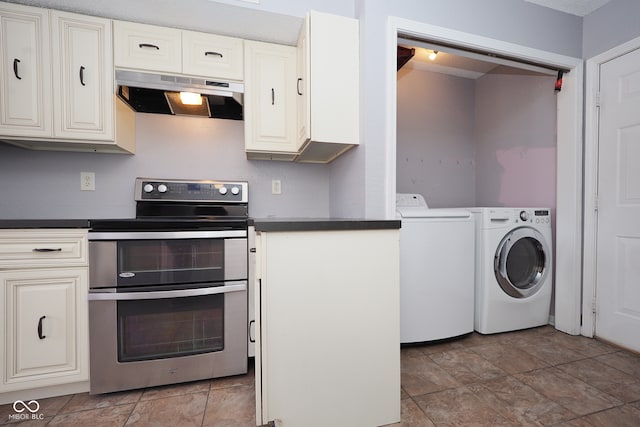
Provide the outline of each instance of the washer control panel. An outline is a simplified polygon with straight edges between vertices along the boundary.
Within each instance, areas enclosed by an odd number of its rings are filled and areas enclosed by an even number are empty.
[[[550,210],[546,209],[518,209],[517,212],[517,219],[523,222],[533,223],[540,224],[550,224]]]

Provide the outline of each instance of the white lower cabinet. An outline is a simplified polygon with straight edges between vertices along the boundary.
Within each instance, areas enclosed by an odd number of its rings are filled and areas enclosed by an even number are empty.
[[[61,269],[28,270],[5,272],[0,272],[0,278],[4,292],[2,298],[4,315],[2,320],[4,333],[4,369],[6,376],[3,380],[0,390],[6,391],[50,385],[87,379],[86,367],[80,360],[86,350],[80,348],[82,335],[78,336],[78,332],[82,331],[86,324],[86,293],[87,273],[86,268],[65,268]]]
[[[399,249],[399,231],[389,230],[299,231],[258,232],[256,239],[256,408],[258,426],[274,422],[276,426],[297,426],[372,427],[400,422]]]
[[[13,267],[6,268],[7,262],[0,263],[0,360],[2,365],[0,372],[0,403],[12,402],[20,393],[29,390],[29,396],[44,397],[56,394],[52,387],[88,381],[88,268],[86,262],[86,232],[70,231],[70,236],[65,236],[64,231],[12,230],[0,232],[0,257],[4,262],[13,259]],[[27,257],[29,245],[33,256]]]

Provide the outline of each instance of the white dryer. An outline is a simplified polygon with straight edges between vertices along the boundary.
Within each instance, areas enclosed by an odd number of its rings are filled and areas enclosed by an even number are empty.
[[[476,222],[476,278],[475,331],[487,334],[524,329],[548,324],[552,290],[552,238],[550,210],[545,208],[471,208]]]
[[[474,220],[469,210],[461,209],[429,209],[421,194],[396,194],[397,217],[401,219],[400,240],[400,307],[401,323],[400,327],[401,343],[413,343],[431,341],[459,336],[474,331],[474,262],[475,258],[474,235]]]

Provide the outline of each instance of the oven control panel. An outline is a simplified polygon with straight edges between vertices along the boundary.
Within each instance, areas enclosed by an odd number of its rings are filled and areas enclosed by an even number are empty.
[[[248,183],[240,181],[191,180],[176,180],[141,178],[137,178],[135,185],[135,201],[155,201],[200,202],[231,203],[248,203]]]

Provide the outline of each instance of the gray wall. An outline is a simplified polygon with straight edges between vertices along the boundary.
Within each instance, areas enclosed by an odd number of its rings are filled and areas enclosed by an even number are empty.
[[[402,68],[398,73],[397,136],[397,164],[396,187],[398,193],[419,193],[424,196],[429,206],[434,208],[475,206],[476,194],[475,145],[474,124],[475,80],[415,69],[409,65]]]
[[[30,151],[0,143],[0,218],[93,218],[130,217],[136,215],[133,189],[135,177],[248,180],[250,187],[250,214],[255,217],[284,216],[323,217],[329,214],[329,187],[328,168],[324,165],[306,165],[281,162],[247,161],[244,153],[243,122],[238,121],[145,114],[137,113],[136,134],[138,155]],[[96,191],[80,191],[80,171],[96,172]],[[282,183],[282,195],[271,195],[271,179],[280,179]]]
[[[554,90],[555,76],[491,73],[474,80],[414,69],[405,66],[398,74],[397,163],[397,192],[419,193],[424,195],[430,207],[495,206],[527,207],[531,206],[548,207],[555,211],[556,199],[556,98]]]
[[[582,45],[582,19],[525,2],[509,0],[405,0],[393,2],[382,0],[264,0],[258,5],[237,1],[231,5],[205,0],[158,1],[154,0],[19,0],[18,2],[120,19],[178,27],[294,45],[305,11],[312,9],[359,18],[361,26],[361,146],[327,166],[264,164],[237,160],[241,165],[237,172],[250,178],[256,176],[268,181],[285,171],[295,177],[291,197],[278,199],[278,204],[271,204],[269,195],[261,199],[251,198],[257,215],[272,214],[286,216],[307,213],[314,216],[318,215],[384,217],[389,203],[384,190],[389,182],[387,159],[391,154],[385,141],[389,132],[386,120],[386,104],[396,101],[388,99],[389,85],[396,83],[386,75],[386,64],[396,60],[386,55],[387,39],[386,30],[389,16],[396,16],[570,56],[580,57]],[[11,165],[2,175],[2,182],[20,182],[34,200],[64,200],[71,197],[66,205],[51,209],[56,204],[47,203],[47,216],[68,215],[73,211],[75,217],[94,213],[76,209],[87,195],[75,195],[73,177],[67,170],[79,171],[90,168],[98,172],[97,186],[117,181],[111,174],[132,164],[156,162],[160,172],[172,172],[165,168],[176,158],[176,151],[165,151],[165,158],[151,154],[145,141],[139,141],[139,150],[135,157],[113,159],[111,156],[29,152],[4,147],[0,149],[0,166]],[[23,193],[6,190],[2,185],[2,217],[41,215],[42,209],[36,209],[31,202],[22,201]],[[194,170],[185,165],[177,173],[191,172],[204,177],[223,177],[214,170]],[[126,212],[132,202],[113,201],[111,215]],[[150,141],[163,138],[156,128],[148,127],[148,133],[142,136]],[[68,183],[60,187],[41,183],[48,180]],[[285,180],[282,187],[285,192],[291,183]],[[132,176],[147,172],[130,170]],[[11,208],[4,213],[7,206],[20,206],[25,209]],[[257,188],[251,195],[264,195]],[[115,188],[102,188],[106,191],[120,191]],[[242,145],[240,139],[228,143]],[[192,155],[199,158],[200,150]],[[43,178],[38,183],[33,177]],[[319,193],[318,186],[325,186]]]
[[[612,0],[607,4],[588,15],[584,18],[583,27],[583,58],[588,59],[606,51],[616,46],[640,36],[640,1],[636,0]]]
[[[556,200],[556,98],[554,90],[555,77],[519,75],[488,74],[478,79],[476,87],[475,122],[476,152],[476,206],[548,207],[555,210]]]

